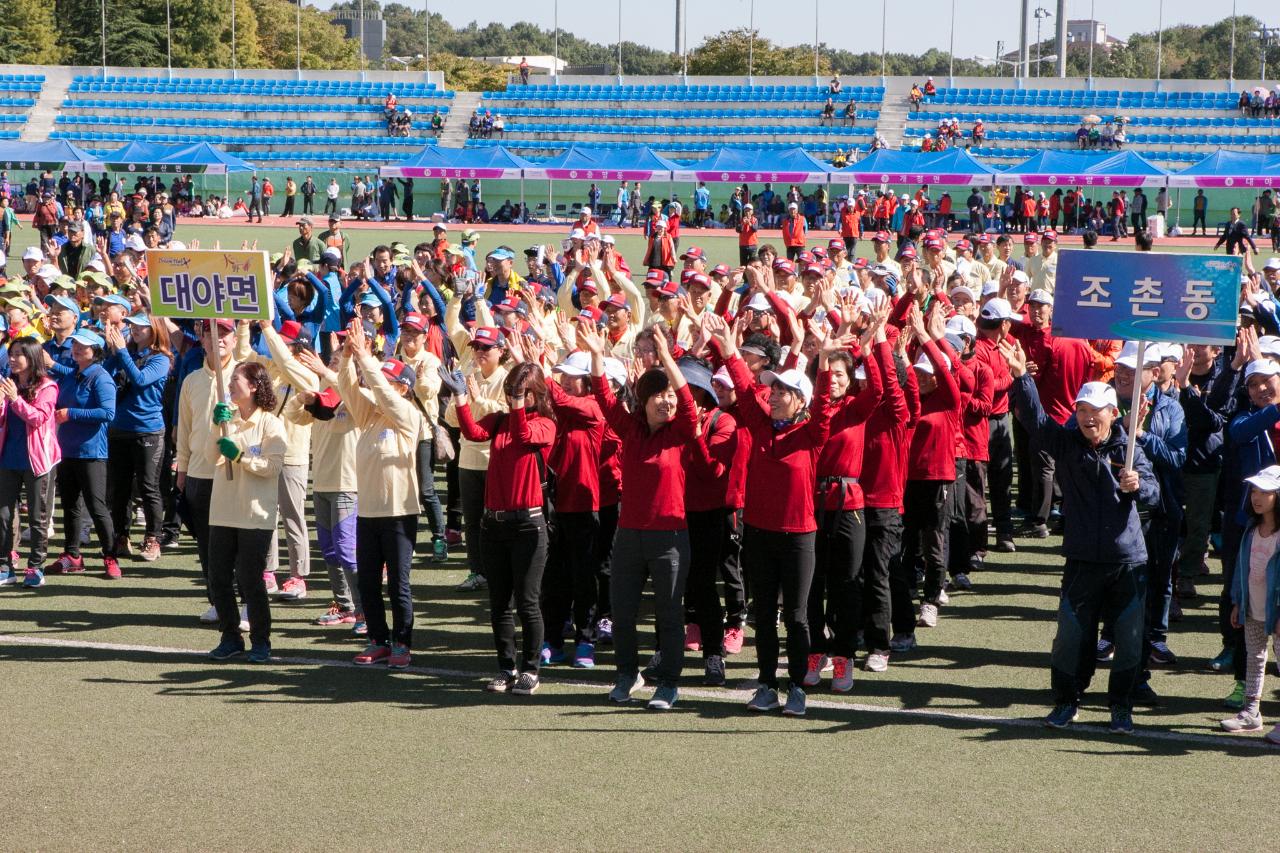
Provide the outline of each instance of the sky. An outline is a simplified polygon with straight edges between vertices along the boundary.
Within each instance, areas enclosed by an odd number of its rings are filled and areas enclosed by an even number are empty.
[[[955,54],[960,57],[994,56],[998,39],[1006,51],[1017,49],[1020,0],[889,0],[886,41],[889,52],[920,53],[932,46],[947,51],[951,36],[951,7],[955,7]],[[814,6],[818,8],[822,42],[851,52],[879,52],[881,45],[881,12],[886,0],[794,0],[784,3],[755,0],[755,25],[765,37],[782,44],[811,44],[814,36]],[[619,3],[625,40],[673,51],[675,43],[674,0],[558,0],[560,29],[595,42],[612,43],[617,40]],[[1122,3],[1105,0],[1067,0],[1068,19],[1088,19],[1096,5],[1095,17],[1107,26],[1109,34],[1122,38],[1133,32],[1155,31],[1161,4],[1165,25],[1210,23],[1229,16],[1233,0],[1128,0]],[[480,5],[473,0],[397,0],[413,7],[422,3],[457,27],[475,21],[482,26],[493,21],[530,21],[551,30],[556,0],[488,0]],[[752,0],[686,0],[688,47],[694,48],[709,34],[748,24]],[[1252,15],[1272,26],[1280,26],[1280,7],[1265,0],[1234,0],[1238,15]],[[1042,38],[1050,38],[1055,22],[1049,17],[1042,22]],[[1038,0],[1051,13],[1056,13],[1057,0]],[[1032,18],[1028,38],[1034,44],[1035,26]]]

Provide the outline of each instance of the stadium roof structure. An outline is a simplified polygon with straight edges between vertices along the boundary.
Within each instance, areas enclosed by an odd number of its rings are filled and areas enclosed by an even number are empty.
[[[574,144],[560,154],[524,169],[524,178],[564,180],[631,180],[636,181],[671,180],[673,172],[682,168],[679,164],[657,154],[646,145],[600,147]]]
[[[1039,152],[1027,160],[995,175],[995,183],[1002,185],[1017,185],[1033,187],[1073,187],[1077,186],[1125,188],[1143,186],[1166,186],[1170,173],[1148,161],[1139,154],[1132,151],[1111,152],[1047,150]]]
[[[727,183],[756,182],[801,183],[827,183],[834,170],[826,163],[814,157],[798,145],[789,148],[766,150],[725,146],[706,159],[681,167],[675,167],[673,178],[679,181],[701,181]]]
[[[502,146],[479,148],[445,148],[434,145],[426,145],[422,150],[398,162],[379,167],[379,177],[421,178],[518,179],[524,176],[530,168],[538,168],[533,162],[512,153]]]
[[[43,169],[85,172],[103,172],[103,165],[100,158],[66,140],[53,140],[40,143],[20,141],[0,142],[0,169]]]
[[[1170,175],[1167,183],[1172,187],[1226,188],[1257,188],[1280,187],[1280,154],[1258,154],[1224,150],[1217,150],[1193,165]]]
[[[953,148],[940,152],[899,151],[884,149],[875,150],[867,158],[832,172],[832,182],[952,185],[990,184],[997,170],[975,159],[966,149]]]
[[[257,171],[255,166],[208,143],[202,142],[179,149],[160,161],[160,165],[188,166],[196,168],[182,170],[187,171],[195,170],[212,175]]]

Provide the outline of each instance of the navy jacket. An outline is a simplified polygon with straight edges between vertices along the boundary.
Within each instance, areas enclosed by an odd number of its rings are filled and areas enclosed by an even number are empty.
[[[116,413],[111,429],[124,432],[143,433],[163,432],[165,428],[163,409],[163,393],[170,370],[171,361],[168,356],[150,349],[135,353],[126,347],[108,357],[103,366],[114,375],[118,389]]]
[[[68,421],[58,426],[58,439],[64,459],[106,459],[108,455],[107,428],[116,415],[117,388],[110,375],[100,364],[91,364],[82,372],[71,372],[58,379],[59,391],[56,408],[67,410]]]
[[[1177,521],[1182,517],[1183,492],[1182,471],[1187,459],[1188,432],[1185,416],[1181,406],[1176,399],[1160,392],[1153,387],[1148,393],[1148,397],[1153,400],[1149,423],[1137,442],[1152,464],[1160,485],[1160,504],[1157,510],[1168,519]]]
[[[1127,494],[1119,491],[1118,476],[1124,465],[1126,438],[1118,419],[1115,423],[1107,440],[1095,449],[1081,434],[1073,420],[1061,426],[1047,416],[1042,407],[1032,377],[1024,375],[1013,382],[1011,391],[1017,417],[1026,429],[1040,440],[1044,448],[1055,460],[1055,468],[1063,496],[1063,554],[1066,559],[1105,564],[1144,564],[1148,558],[1139,515],[1139,506],[1154,506],[1160,501],[1160,485],[1141,446],[1135,449],[1134,469],[1140,479],[1137,493]]]
[[[1224,381],[1223,357],[1220,355],[1207,376],[1190,376],[1190,387],[1179,392],[1179,401],[1183,409],[1187,426],[1187,456],[1184,470],[1185,474],[1209,474],[1221,470],[1224,444],[1223,431],[1228,419],[1218,410],[1210,407],[1209,396],[1213,387]]]
[[[1225,506],[1229,507],[1234,504],[1237,508],[1236,521],[1242,526],[1248,524],[1250,513],[1245,505],[1248,493],[1241,481],[1276,463],[1276,453],[1269,433],[1280,420],[1280,410],[1274,403],[1261,409],[1250,408],[1234,417],[1227,428],[1233,452],[1233,464],[1230,468],[1230,475],[1224,481]]]

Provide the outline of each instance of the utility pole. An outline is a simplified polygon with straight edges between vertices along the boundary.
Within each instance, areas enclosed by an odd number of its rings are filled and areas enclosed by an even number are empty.
[[[1017,76],[1023,79],[1030,76],[1029,53],[1027,35],[1030,11],[1030,0],[1022,0],[1020,14],[1019,43],[1019,72]]]
[[[1057,7],[1056,33],[1057,61],[1057,76],[1064,79],[1067,75],[1067,19],[1066,0],[1058,0]]]

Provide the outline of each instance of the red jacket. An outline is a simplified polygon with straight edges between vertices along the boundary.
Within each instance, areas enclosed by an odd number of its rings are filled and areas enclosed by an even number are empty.
[[[1056,423],[1065,424],[1074,412],[1075,398],[1083,384],[1090,381],[1097,355],[1087,342],[1081,339],[1052,336],[1050,329],[1029,329],[1023,337],[1028,356],[1037,366],[1037,374],[1034,378],[1044,410]]]
[[[856,208],[855,204],[851,203],[846,205],[841,214],[840,225],[841,237],[851,239],[860,237],[862,233],[861,226],[861,217],[859,212]]]
[[[933,392],[920,398],[920,416],[913,432],[908,459],[907,480],[954,482],[956,474],[955,461],[956,433],[958,429],[961,398],[958,383],[946,365],[938,346],[931,340],[925,342],[922,349],[933,366],[938,385]]]
[[[737,229],[739,246],[747,246],[756,245],[757,241],[757,220],[753,214],[743,216]]]
[[[974,379],[973,390],[962,411],[962,430],[965,446],[965,459],[983,462],[989,461],[989,442],[990,432],[989,419],[994,389],[994,379],[990,369],[986,362],[975,357],[971,357],[966,363]]]
[[[621,466],[621,442],[616,433],[606,423],[602,437],[599,455],[599,506],[604,507],[614,506],[620,503],[622,493]]]
[[[734,356],[727,364],[738,398],[738,411],[749,434],[752,449],[747,470],[744,522],[759,529],[776,532],[803,533],[816,531],[813,501],[818,456],[828,436],[832,414],[829,370],[818,374],[809,418],[779,429],[775,428],[767,409],[754,394],[754,378],[740,357]]]
[[[510,413],[499,413],[486,416],[477,424],[473,419],[468,404],[456,407],[461,434],[470,441],[490,441],[490,459],[485,482],[485,509],[501,511],[543,507],[540,467],[534,453],[547,453],[555,440],[556,422],[537,413],[518,408]]]
[[[675,420],[652,433],[640,413],[632,414],[617,400],[605,377],[592,377],[594,394],[609,423],[621,440],[621,459],[622,477],[633,499],[622,501],[618,527],[639,530],[686,530],[685,507],[685,469],[683,458],[685,446],[695,437],[697,411],[687,385],[677,392],[678,403]]]
[[[706,511],[739,506],[731,501],[735,464],[745,473],[746,456],[740,449],[749,449],[749,443],[739,432],[737,422],[730,413],[715,408],[701,419],[701,435],[687,446],[686,510],[690,512]]]
[[[600,507],[600,480],[599,449],[605,427],[604,416],[597,401],[592,396],[576,397],[569,394],[556,382],[548,382],[547,387],[557,422],[557,439],[552,449],[548,465],[556,473],[555,508],[559,513],[596,512]]]
[[[804,247],[806,240],[806,223],[803,217],[798,215],[793,216],[789,215],[783,218],[781,225],[783,244],[788,247]]]
[[[975,358],[981,358],[991,370],[994,384],[991,417],[999,417],[1009,412],[1009,389],[1012,383],[1012,377],[1009,371],[1008,365],[994,340],[987,339],[980,336],[975,345]]]
[[[892,352],[887,342],[875,345],[875,354],[868,353],[864,361],[867,383],[863,391],[854,396],[847,396],[835,402],[829,437],[818,459],[817,472],[817,501],[825,510],[858,510],[864,508],[865,500],[861,479],[863,471],[866,424],[879,406],[884,395],[883,363],[892,364]],[[860,480],[855,483],[841,483],[846,478]]]

